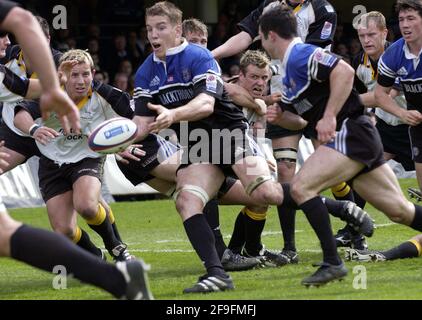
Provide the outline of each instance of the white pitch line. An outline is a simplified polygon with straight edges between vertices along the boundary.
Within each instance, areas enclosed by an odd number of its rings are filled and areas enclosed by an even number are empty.
[[[387,227],[397,225],[396,223],[386,223],[384,224],[375,224],[375,227],[378,228]]]
[[[176,249],[131,249],[130,252],[152,253],[190,253],[194,252],[194,250]],[[315,249],[302,249],[304,250],[299,250],[298,253],[305,253],[303,252],[310,253],[321,253],[321,250]]]
[[[157,240],[154,242],[158,244],[167,243],[188,243],[188,240],[180,239],[165,239],[161,240]],[[282,235],[282,231],[264,231],[262,234],[263,237],[267,236],[278,235]],[[390,222],[392,223],[379,224],[375,224],[376,229],[377,228],[382,228],[397,225],[396,223]],[[143,246],[147,243],[143,242],[128,242],[127,245],[130,246]],[[231,234],[227,234],[222,237],[225,239],[231,239]],[[300,233],[305,231],[300,229],[295,231],[295,233]],[[172,252],[170,251],[156,251],[159,252]],[[173,251],[176,252],[183,252],[185,251]],[[185,252],[190,252],[191,251],[187,251]],[[146,251],[144,252],[148,252],[150,251]]]

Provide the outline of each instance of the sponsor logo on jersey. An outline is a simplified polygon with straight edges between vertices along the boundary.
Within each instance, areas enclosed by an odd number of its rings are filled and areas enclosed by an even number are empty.
[[[404,86],[404,91],[408,93],[422,93],[422,83],[414,84],[407,84],[402,82],[403,88]]]
[[[314,55],[314,61],[315,61],[325,66],[332,67],[336,60],[335,56],[325,52],[321,49],[322,50],[317,50]]]
[[[321,32],[321,39],[324,40],[329,39],[331,34],[332,34],[333,24],[327,21],[324,24],[324,25]]]
[[[336,12],[335,11],[334,8],[330,5],[326,5],[325,8],[327,11],[327,12],[332,13]]]
[[[181,89],[175,89],[171,91],[159,94],[159,98],[162,104],[164,105],[168,105],[193,99],[194,97],[194,92],[192,88],[185,88]]]
[[[210,92],[215,93],[217,92],[217,78],[215,75],[211,74],[207,74],[206,81],[206,90]]]
[[[149,85],[151,87],[158,86],[160,83],[160,78],[157,76],[155,76],[151,81]]]
[[[405,67],[403,67],[401,68],[397,71],[397,74],[400,76],[407,76],[408,74],[408,73]]]
[[[191,73],[188,69],[184,69],[182,72],[182,77],[185,82],[188,82],[191,78]]]

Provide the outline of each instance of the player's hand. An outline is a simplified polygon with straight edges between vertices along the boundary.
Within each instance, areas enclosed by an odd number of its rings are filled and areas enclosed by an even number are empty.
[[[66,84],[68,79],[68,75],[70,74],[73,67],[78,64],[78,61],[76,60],[72,60],[68,61],[65,61],[61,63],[58,69],[58,73],[59,81],[61,85],[65,85]]]
[[[0,174],[4,173],[4,172],[9,165],[9,164],[7,161],[8,157],[9,159],[9,154],[3,151],[4,141],[1,141],[0,144]]]
[[[45,145],[51,141],[51,140],[60,135],[57,131],[51,128],[43,126],[42,126],[35,130],[35,131],[33,135],[33,138],[37,141],[43,145]]]
[[[277,167],[276,163],[275,163],[269,159],[266,160],[269,168],[271,172],[275,172],[277,171]]]
[[[128,159],[136,161],[140,161],[142,157],[146,155],[145,151],[141,149],[143,145],[139,144],[134,144],[129,146],[125,149],[125,150],[116,154],[116,159],[124,164],[129,164],[129,163]]]
[[[403,110],[402,114],[400,118],[401,118],[403,122],[411,126],[415,126],[419,125],[422,121],[422,115],[419,111],[415,110]]]
[[[272,105],[280,101],[281,101],[282,94],[279,92],[277,92],[270,95],[264,97],[263,99],[268,106],[271,105]]]
[[[255,112],[260,116],[265,116],[267,112],[267,106],[264,100],[257,98],[256,97],[255,101],[258,107],[257,111],[256,109]]]
[[[276,104],[271,104],[273,105],[268,106],[266,115],[267,121],[271,124],[275,125],[279,125],[280,122],[283,116],[283,112],[280,107]]]
[[[64,91],[59,88],[43,92],[40,101],[41,110],[43,121],[49,118],[51,112],[55,112],[57,115],[66,133],[70,133],[70,129],[73,128],[78,135],[80,132],[80,127],[79,112],[75,104]]]
[[[323,144],[333,141],[336,135],[336,124],[337,124],[335,116],[324,116],[323,118],[318,121],[316,128],[318,135],[318,141],[319,141]]]
[[[161,130],[165,129],[169,127],[173,124],[174,120],[174,111],[166,108],[161,105],[151,104],[153,103],[148,103],[148,108],[156,112],[158,115],[155,119],[155,121],[150,124],[149,123],[149,128],[150,132],[154,133],[158,133]]]

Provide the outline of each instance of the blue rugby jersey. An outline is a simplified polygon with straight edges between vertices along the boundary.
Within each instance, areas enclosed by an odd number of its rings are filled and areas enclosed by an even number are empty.
[[[340,59],[333,54],[313,45],[303,43],[299,38],[295,38],[289,46],[285,54],[282,64],[282,86],[283,88],[281,106],[298,114],[308,121],[310,126],[315,127],[318,121],[322,118],[330,93],[330,84],[329,79],[331,71],[335,68]],[[337,123],[338,129],[345,118],[363,114],[364,108],[360,101],[357,91],[353,89],[349,97],[337,116]]]
[[[378,78],[377,82],[382,86],[387,87],[393,86],[397,77],[402,86],[407,103],[407,108],[410,110],[417,110],[422,112],[422,65],[420,62],[420,55],[416,56],[410,53],[409,49],[403,38],[401,38],[391,45],[384,53],[381,57],[378,64]]]
[[[147,106],[147,103],[159,104],[169,109],[177,108],[186,104],[202,92],[215,98],[214,113],[205,118],[194,122],[189,122],[189,130],[196,128],[213,129],[232,128],[237,127],[241,128],[245,127],[243,114],[239,108],[233,104],[224,91],[224,85],[220,75],[220,69],[210,51],[197,45],[190,44],[185,39],[180,46],[167,50],[166,62],[159,60],[154,53],[147,58],[138,70],[135,77],[135,89],[134,93],[135,109],[135,115],[151,117],[156,115],[155,111],[151,111]],[[179,124],[173,124],[171,128],[179,134]]]

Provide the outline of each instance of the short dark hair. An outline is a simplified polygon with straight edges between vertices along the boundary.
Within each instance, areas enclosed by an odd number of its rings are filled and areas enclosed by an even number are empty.
[[[278,34],[281,38],[285,39],[289,39],[293,38],[297,36],[297,21],[295,16],[292,10],[281,5],[277,5],[263,14],[259,20],[259,25],[262,32],[266,40],[268,36],[269,31],[273,31]]]
[[[35,16],[44,34],[47,38],[50,36],[50,28],[49,24],[46,19],[40,16]]]
[[[422,0],[398,0],[396,6],[396,12],[399,13],[402,11],[410,9],[412,9],[418,12],[418,13],[422,18]]]

